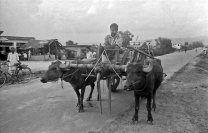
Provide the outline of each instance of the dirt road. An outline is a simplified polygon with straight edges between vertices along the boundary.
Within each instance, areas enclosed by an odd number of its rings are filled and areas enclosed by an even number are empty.
[[[134,100],[132,92],[124,92],[121,84],[118,92],[112,95],[112,112],[110,115],[109,113],[107,101],[107,91],[106,89],[102,89],[103,109],[103,115],[100,114],[99,105],[96,99],[97,91],[93,95],[93,101],[89,102],[84,102],[85,112],[83,113],[77,113],[76,105],[77,101],[76,96],[72,88],[68,83],[64,83],[64,89],[61,89],[60,83],[50,83],[44,84],[40,83],[39,78],[26,84],[20,84],[5,86],[0,90],[0,132],[3,133],[70,133],[78,133],[92,131],[98,131],[101,129],[105,129],[106,125],[111,125],[114,120],[127,113],[131,108],[132,110]],[[159,57],[163,63],[164,71],[170,75],[177,71],[185,64],[198,54],[193,51],[188,51],[187,54],[183,53],[175,53],[161,57]],[[166,102],[169,100],[157,99],[158,103],[162,102]],[[159,103],[157,111],[159,115],[161,107]],[[87,90],[85,97],[86,98],[89,93],[89,87]],[[172,106],[167,104],[162,106]],[[105,86],[101,85],[103,88],[107,88]],[[156,116],[155,121],[158,121]],[[145,110],[143,112],[145,115]],[[155,117],[155,114],[152,115]],[[116,131],[115,129],[112,130]]]

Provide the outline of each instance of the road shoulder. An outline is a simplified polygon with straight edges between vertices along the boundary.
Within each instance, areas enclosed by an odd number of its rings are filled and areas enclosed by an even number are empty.
[[[195,58],[176,73],[172,77],[172,78],[166,81],[161,87],[157,93],[156,100],[157,107],[156,112],[153,112],[154,124],[149,126],[146,121],[146,117],[147,113],[145,105],[147,100],[143,100],[139,111],[139,122],[133,126],[130,122],[134,112],[133,108],[119,117],[114,121],[102,128],[101,132],[111,133],[109,132],[118,133],[127,133],[131,132],[132,133],[136,132],[147,133],[163,133],[184,132],[197,133],[201,132],[203,133],[208,132],[208,75],[208,59],[201,56],[198,56]]]

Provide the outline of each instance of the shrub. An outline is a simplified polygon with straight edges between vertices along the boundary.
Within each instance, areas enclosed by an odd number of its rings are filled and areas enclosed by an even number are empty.
[[[155,56],[159,56],[171,53],[175,51],[175,50],[176,49],[172,48],[172,44],[170,39],[166,38],[162,38],[160,37],[154,40],[156,41],[156,46],[153,50]]]

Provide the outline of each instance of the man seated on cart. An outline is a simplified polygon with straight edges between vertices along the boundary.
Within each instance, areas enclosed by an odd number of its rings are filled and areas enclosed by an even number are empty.
[[[122,36],[118,33],[118,25],[116,23],[112,23],[110,26],[110,30],[111,34],[106,36],[105,39],[105,41],[103,45],[106,46],[117,46],[122,47],[123,40]]]
[[[122,56],[123,56],[121,60],[117,60],[116,61],[116,57],[117,55],[117,59],[119,58],[119,53],[115,53],[120,51],[118,51],[113,50],[114,49],[119,48],[123,49],[123,40],[122,36],[118,33],[118,25],[116,23],[112,23],[110,26],[110,30],[111,34],[106,36],[103,45],[105,47],[110,47],[111,50],[106,50],[109,60],[113,63],[127,64],[126,63],[126,61],[129,59],[126,59],[127,57],[132,58],[130,57],[129,56],[129,50],[125,49],[125,50]],[[144,42],[140,48],[139,49],[144,52],[144,53],[149,54],[153,56],[153,51],[151,54],[151,51],[148,45],[147,46],[147,42]],[[147,57],[145,55],[141,54],[137,54],[137,58],[133,61],[140,62],[145,62],[145,61]],[[108,62],[108,60],[105,54],[103,54],[102,57],[102,62]]]
[[[122,36],[118,33],[118,25],[116,23],[112,23],[110,26],[110,30],[111,34],[106,36],[105,39],[103,46],[106,47],[104,46],[108,46],[112,48],[112,49],[115,48],[121,48],[123,44],[123,40]],[[113,60],[115,55],[115,51],[111,51],[109,50],[107,51],[108,57],[110,60],[111,61]],[[102,55],[102,62],[106,62],[107,60],[106,56],[104,55]]]

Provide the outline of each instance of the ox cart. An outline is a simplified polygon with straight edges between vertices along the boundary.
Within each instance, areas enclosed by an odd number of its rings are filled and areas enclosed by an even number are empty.
[[[88,73],[82,75],[86,77],[85,81],[88,77],[96,77],[98,96],[100,103],[100,110],[102,114],[102,103],[101,94],[100,81],[102,80],[106,80],[107,85],[108,89],[108,96],[109,110],[111,113],[111,92],[115,92],[121,80],[123,80],[122,77],[127,75],[126,74],[125,69],[127,65],[128,62],[132,63],[133,62],[137,62],[139,57],[141,61],[145,61],[144,59],[147,57],[154,59],[151,55],[144,52],[136,48],[131,46],[124,48],[108,46],[109,47],[104,47],[100,45],[97,50],[97,56],[96,60],[94,64],[90,62],[78,63],[69,63],[62,67],[70,67],[82,69],[87,69],[85,68],[92,70]],[[111,53],[114,57],[112,60],[110,56]]]

